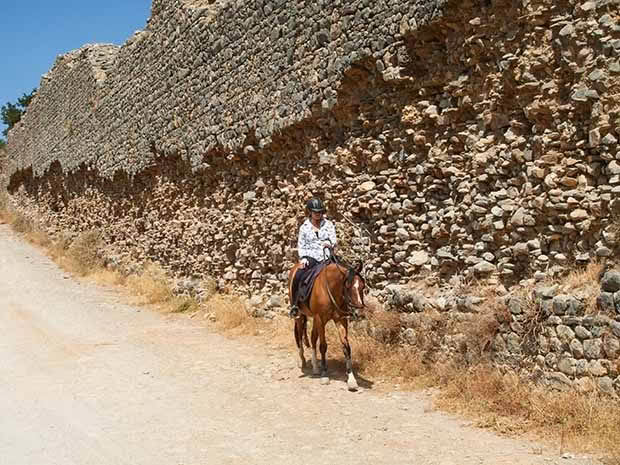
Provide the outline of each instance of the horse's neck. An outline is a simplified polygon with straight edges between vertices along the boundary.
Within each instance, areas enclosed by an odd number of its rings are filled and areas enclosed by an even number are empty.
[[[334,282],[334,285],[339,285],[344,284],[347,276],[347,269],[343,266],[336,263],[330,263],[326,268],[327,271],[332,271],[329,274],[330,282]]]

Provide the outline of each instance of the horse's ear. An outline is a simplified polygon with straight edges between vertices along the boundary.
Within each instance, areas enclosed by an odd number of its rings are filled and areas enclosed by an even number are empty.
[[[355,267],[355,271],[360,274],[363,268],[363,263],[360,259],[356,265]]]

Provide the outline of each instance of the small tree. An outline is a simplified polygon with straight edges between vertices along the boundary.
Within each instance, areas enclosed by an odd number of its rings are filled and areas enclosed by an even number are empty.
[[[9,131],[14,125],[18,123],[25,112],[33,97],[36,91],[34,88],[30,94],[24,94],[17,99],[17,103],[8,102],[0,108],[0,117],[2,121],[7,127],[2,132],[3,136],[7,136]]]
[[[25,110],[28,106],[33,98],[36,91],[36,89],[33,89],[30,94],[26,94],[24,93],[21,98],[20,96],[17,100],[17,104]]]
[[[6,141],[4,139],[0,138],[0,151],[4,150],[6,146]]]

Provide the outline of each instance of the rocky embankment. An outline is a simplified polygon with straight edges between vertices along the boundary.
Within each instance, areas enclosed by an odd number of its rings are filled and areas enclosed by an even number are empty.
[[[597,286],[581,283],[572,289],[561,283],[549,285],[534,283],[494,297],[478,294],[467,286],[444,285],[437,289],[390,285],[382,292],[386,308],[400,315],[400,329],[398,334],[382,334],[381,326],[373,327],[372,321],[361,323],[370,334],[380,339],[388,337],[396,338],[402,344],[411,345],[418,355],[433,361],[459,360],[464,364],[476,363],[481,359],[489,360],[502,369],[516,371],[525,377],[554,389],[576,389],[584,393],[597,389],[614,397],[620,393],[620,271],[609,270],[603,273]]]

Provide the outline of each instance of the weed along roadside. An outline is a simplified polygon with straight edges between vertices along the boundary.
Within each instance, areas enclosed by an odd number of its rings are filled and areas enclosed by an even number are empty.
[[[591,376],[592,385],[550,383],[539,370],[526,371],[510,360],[508,351],[498,351],[496,340],[506,322],[515,325],[514,315],[523,315],[519,322],[523,327],[522,351],[527,351],[528,344],[541,344],[541,338],[561,340],[569,327],[550,333],[541,316],[545,304],[537,301],[536,292],[549,292],[554,287],[568,293],[599,288],[602,265],[593,265],[575,270],[564,279],[544,283],[535,289],[521,289],[509,298],[519,300],[519,311],[492,287],[478,283],[460,283],[460,295],[475,295],[480,300],[466,300],[458,304],[468,310],[451,314],[428,304],[419,312],[400,312],[395,307],[408,305],[423,297],[429,300],[447,298],[447,294],[430,281],[408,289],[417,296],[399,294],[384,301],[372,298],[364,318],[351,324],[351,341],[355,368],[362,378],[372,380],[378,390],[410,389],[432,389],[435,408],[471,419],[480,427],[489,428],[509,436],[525,436],[540,439],[567,451],[580,451],[605,455],[610,463],[619,463],[620,403],[614,395],[598,386]],[[43,232],[34,220],[23,217],[5,206],[0,217],[24,238],[43,249],[62,268],[80,278],[85,278],[101,284],[114,286],[135,303],[163,313],[182,313],[189,318],[200,319],[210,328],[246,344],[295,353],[291,324],[284,308],[275,307],[257,296],[251,299],[218,288],[213,278],[195,284],[192,291],[156,264],[136,265],[132,271],[114,269],[107,264],[104,255],[105,246],[96,232],[91,231],[71,238],[61,233],[55,240]],[[337,335],[334,328],[328,328],[329,359],[342,365]],[[588,305],[585,318],[604,318],[595,312],[596,299],[583,298],[584,307]],[[601,334],[601,345],[613,347],[611,331]],[[590,344],[583,342],[584,350],[593,350]],[[539,356],[531,355],[530,359],[534,365]],[[615,369],[608,365],[609,375]]]

